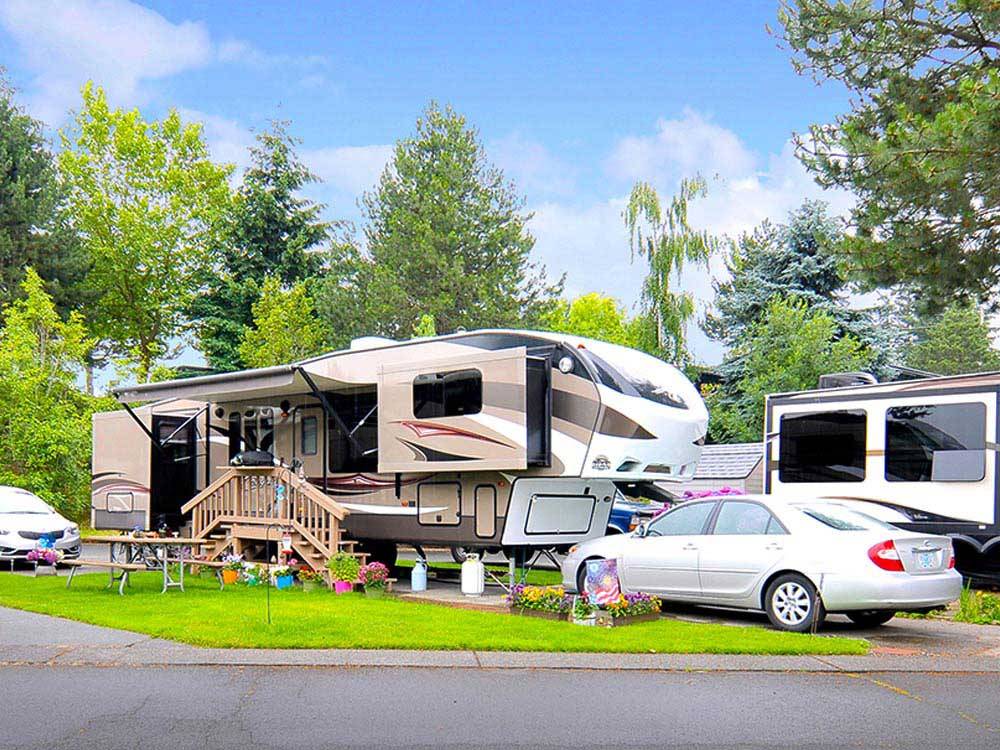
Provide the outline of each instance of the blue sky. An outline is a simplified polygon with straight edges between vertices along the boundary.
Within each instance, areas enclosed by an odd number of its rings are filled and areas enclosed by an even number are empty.
[[[29,110],[55,130],[67,123],[67,110],[78,103],[78,89],[89,77],[104,86],[115,104],[139,107],[152,118],[175,106],[188,118],[201,120],[215,156],[242,164],[254,130],[276,117],[292,120],[292,131],[303,139],[302,157],[326,182],[311,192],[329,205],[330,217],[358,220],[357,197],[375,182],[395,140],[412,132],[414,120],[430,99],[453,105],[479,129],[489,154],[517,184],[535,215],[536,256],[554,274],[565,272],[570,295],[595,290],[614,295],[629,307],[635,302],[643,270],[631,264],[620,209],[633,181],[645,178],[669,195],[681,177],[699,172],[711,180],[709,197],[693,208],[695,223],[733,237],[767,217],[779,220],[805,197],[824,197],[838,213],[850,206],[849,195],[823,193],[795,161],[788,142],[792,133],[830,119],[848,106],[844,90],[795,75],[786,53],[764,27],[776,24],[776,2],[524,3],[435,3],[231,2],[219,0],[132,3],[127,0],[0,0],[0,59]],[[687,271],[681,282],[705,306],[711,302],[710,279],[722,273],[718,261],[707,271]],[[693,328],[690,333],[696,355],[717,362],[722,351]]]

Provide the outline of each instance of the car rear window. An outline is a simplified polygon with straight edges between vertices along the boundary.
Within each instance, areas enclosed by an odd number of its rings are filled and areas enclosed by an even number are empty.
[[[865,531],[885,529],[894,530],[890,525],[866,514],[836,505],[805,505],[796,506],[798,510],[808,517],[838,531]]]

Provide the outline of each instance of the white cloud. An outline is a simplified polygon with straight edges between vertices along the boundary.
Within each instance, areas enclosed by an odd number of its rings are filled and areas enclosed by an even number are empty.
[[[254,141],[254,134],[235,120],[186,108],[179,108],[178,112],[185,121],[200,122],[203,126],[203,134],[213,159],[220,162],[233,163],[237,168],[237,172],[249,165],[249,149]]]
[[[223,63],[237,63],[256,68],[284,67],[311,68],[325,66],[330,62],[327,57],[320,55],[297,55],[275,54],[265,52],[247,41],[236,39],[227,39],[218,44],[216,51],[216,58]]]
[[[303,162],[329,186],[336,190],[356,196],[374,187],[386,165],[392,156],[393,146],[389,144],[373,144],[375,145],[333,147],[302,150],[301,155]]]
[[[515,132],[503,138],[490,142],[487,146],[487,151],[491,160],[504,171],[506,177],[514,181],[519,192],[537,200],[541,197],[570,195],[574,191],[576,170],[553,155],[540,143],[527,138],[519,133]]]
[[[202,23],[187,21],[174,24],[153,11],[126,0],[8,0],[0,5],[0,24],[18,43],[27,65],[36,75],[28,92],[28,104],[39,117],[50,124],[60,124],[69,108],[77,104],[81,85],[90,78],[103,86],[113,102],[133,104],[143,99],[142,82],[164,78],[206,64],[213,58],[209,34]]]
[[[755,159],[735,133],[715,124],[697,112],[686,108],[681,119],[660,119],[656,125],[656,134],[641,136],[629,136],[620,140],[605,163],[608,173],[617,178],[631,181],[642,180],[654,182],[700,173],[708,179],[715,175],[746,174],[754,168]]]

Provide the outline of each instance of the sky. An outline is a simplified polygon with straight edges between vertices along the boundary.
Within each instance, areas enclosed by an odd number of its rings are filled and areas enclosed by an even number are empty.
[[[214,158],[244,166],[253,136],[273,119],[289,119],[304,161],[324,181],[309,194],[327,204],[327,217],[361,222],[358,198],[375,184],[396,140],[412,134],[416,118],[431,100],[453,106],[478,130],[489,157],[513,180],[533,215],[528,227],[536,239],[534,257],[553,277],[565,273],[567,296],[596,291],[616,297],[633,312],[644,275],[640,262],[632,263],[621,211],[634,181],[648,180],[666,200],[683,177],[701,174],[709,181],[709,196],[691,207],[694,225],[734,238],[768,218],[779,222],[806,198],[822,198],[840,215],[852,205],[849,194],[821,190],[796,160],[789,138],[848,109],[847,93],[836,84],[815,82],[793,72],[788,53],[766,29],[777,25],[777,1],[735,0],[595,3],[451,2],[266,2],[195,0],[138,3],[127,0],[0,0],[0,61],[29,112],[46,123],[52,135],[68,124],[88,78],[104,87],[113,105],[139,108],[150,119],[176,107],[186,119],[202,121]],[[686,269],[678,286],[694,293],[701,315],[712,300],[712,279],[723,276],[720,258],[707,269]],[[720,361],[723,351],[692,325],[688,332],[694,356],[709,364]]]

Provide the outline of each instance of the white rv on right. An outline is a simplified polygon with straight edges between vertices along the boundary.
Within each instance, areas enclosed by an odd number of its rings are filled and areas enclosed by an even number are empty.
[[[917,531],[949,535],[953,539],[958,570],[971,579],[1000,583],[1000,465],[997,460],[1000,372],[854,386],[770,395],[766,403],[764,454],[766,459],[765,492],[779,496],[813,496],[865,503],[873,515],[883,507],[900,526]]]

